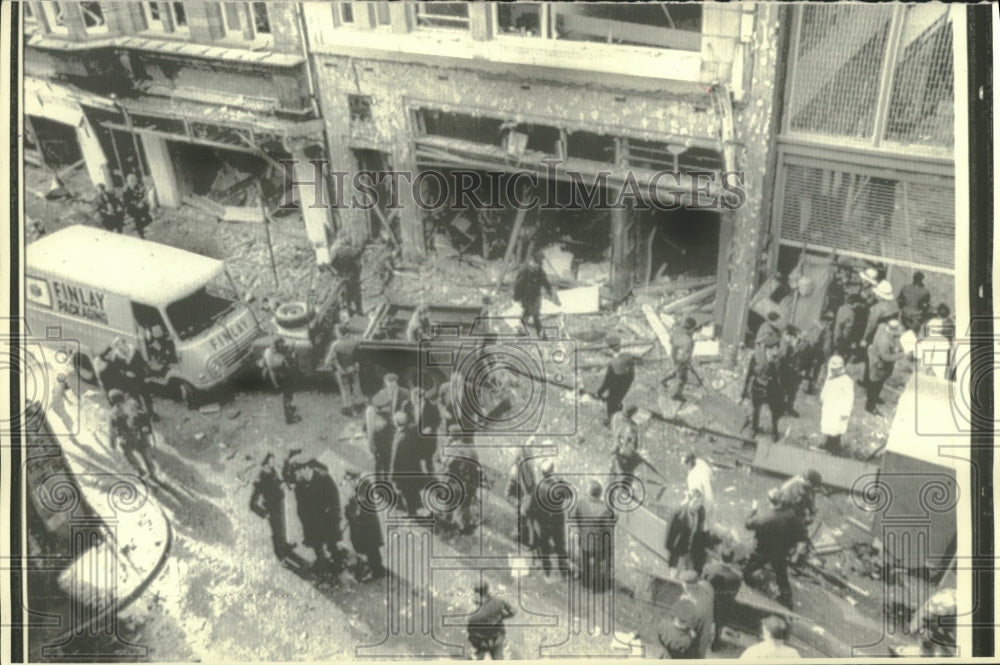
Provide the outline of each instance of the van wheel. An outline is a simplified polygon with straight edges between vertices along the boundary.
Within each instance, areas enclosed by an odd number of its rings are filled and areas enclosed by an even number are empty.
[[[97,374],[89,357],[84,354],[76,354],[74,358],[74,367],[77,374],[82,381],[91,384],[97,384]]]
[[[274,317],[276,323],[280,326],[287,328],[293,328],[307,324],[311,319],[313,314],[311,309],[305,302],[295,301],[280,305],[275,312]]]
[[[197,407],[198,392],[196,388],[186,380],[173,380],[173,393],[187,408],[192,409]]]

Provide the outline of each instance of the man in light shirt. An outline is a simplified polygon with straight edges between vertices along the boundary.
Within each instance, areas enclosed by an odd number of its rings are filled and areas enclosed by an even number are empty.
[[[705,510],[705,517],[702,529],[708,531],[711,524],[712,512],[714,504],[714,497],[712,487],[712,468],[705,460],[701,459],[693,452],[688,452],[683,459],[684,466],[688,467],[686,500],[692,496],[695,490],[700,490]]]
[[[785,644],[789,631],[788,623],[782,618],[777,616],[770,616],[762,621],[761,626],[764,639],[759,643],[748,648],[742,653],[739,659],[756,660],[762,660],[800,658],[799,652]]]

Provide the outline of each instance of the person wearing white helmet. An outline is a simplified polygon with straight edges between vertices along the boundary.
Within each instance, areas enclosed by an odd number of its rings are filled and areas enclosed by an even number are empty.
[[[898,318],[900,313],[898,305],[895,299],[892,284],[886,280],[882,280],[873,291],[878,301],[875,305],[871,307],[862,339],[862,344],[866,346],[872,342],[878,326],[888,320]]]

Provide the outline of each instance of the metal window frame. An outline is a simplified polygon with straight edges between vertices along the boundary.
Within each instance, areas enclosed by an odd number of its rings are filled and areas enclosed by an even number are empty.
[[[524,4],[536,4],[539,8],[539,24],[540,34],[537,36],[525,36],[513,33],[501,33],[499,23],[499,2],[490,3],[491,18],[494,29],[494,38],[527,39],[538,39],[548,41],[552,39],[552,33],[549,22],[550,8],[550,3],[544,2],[528,2]]]
[[[52,12],[57,9],[65,16],[67,9],[67,4],[71,4],[76,7],[75,3],[69,3],[63,0],[44,0],[41,4],[42,12],[46,29],[49,34],[62,35],[70,35],[69,28],[64,18],[62,25],[56,25],[56,19],[59,15]]]
[[[417,29],[424,30],[471,30],[471,13],[469,4],[461,2],[437,3],[417,2],[415,7],[414,24]],[[465,18],[436,14],[426,14],[424,10],[426,9],[428,5],[432,6],[438,4],[452,4],[465,7],[467,14]],[[420,25],[421,18],[429,18],[433,20],[455,23],[455,27],[436,25]]]

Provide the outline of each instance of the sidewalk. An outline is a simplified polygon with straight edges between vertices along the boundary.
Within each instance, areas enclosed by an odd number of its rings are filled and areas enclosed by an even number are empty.
[[[106,402],[99,389],[80,383],[81,395],[72,390],[64,392],[56,380],[56,372],[50,369],[49,385],[53,387],[45,417],[62,450],[64,458],[80,491],[81,497],[99,518],[99,524],[91,517],[82,518],[74,512],[68,522],[75,533],[84,532],[84,539],[75,536],[72,543],[74,562],[59,575],[59,587],[86,610],[82,613],[74,613],[84,625],[69,625],[68,633],[87,633],[138,598],[163,567],[172,541],[171,527],[145,480],[139,478],[120,452],[111,450],[105,435],[94,435],[105,430]],[[101,534],[99,542],[81,552],[76,549],[86,547],[96,532]],[[52,492],[60,491],[53,482]]]

